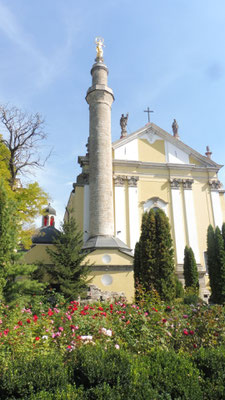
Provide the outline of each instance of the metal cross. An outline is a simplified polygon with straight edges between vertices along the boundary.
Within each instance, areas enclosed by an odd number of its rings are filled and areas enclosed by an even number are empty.
[[[148,113],[148,123],[150,123],[150,113],[153,113],[155,111],[150,110],[148,106],[147,110],[145,110],[143,111]]]

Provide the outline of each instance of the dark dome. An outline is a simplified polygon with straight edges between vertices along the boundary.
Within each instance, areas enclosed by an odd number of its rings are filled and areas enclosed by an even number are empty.
[[[54,242],[57,237],[59,233],[59,230],[52,226],[47,226],[49,227],[44,227],[39,230],[38,231],[32,238],[32,243],[35,244],[50,244],[54,243]]]
[[[48,206],[44,209],[44,215],[48,214],[53,215],[57,216],[56,215],[56,210],[52,207],[51,206],[49,202]]]

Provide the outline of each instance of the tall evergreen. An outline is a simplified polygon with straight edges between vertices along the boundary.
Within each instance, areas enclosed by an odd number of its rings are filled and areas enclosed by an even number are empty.
[[[225,223],[223,223],[222,228],[222,234],[224,246],[224,250],[225,248]]]
[[[25,302],[30,300],[30,295],[36,294],[42,291],[43,285],[39,283],[35,280],[31,279],[31,275],[37,267],[33,265],[29,265],[23,264],[21,258],[23,254],[19,251],[18,234],[19,229],[18,225],[20,221],[15,201],[10,199],[4,186],[3,182],[0,182],[0,298],[5,300],[8,303],[16,302],[19,300]]]
[[[215,296],[215,302],[219,304],[224,304],[225,302],[225,255],[224,244],[222,234],[219,228],[220,227],[216,227],[215,232],[215,252],[216,258],[215,260],[217,272],[218,273],[217,280],[217,286]]]
[[[217,294],[219,278],[219,273],[218,266],[216,261],[215,242],[215,232],[212,226],[213,225],[209,225],[207,233],[207,258],[208,268],[209,278],[211,290],[211,295],[210,299],[211,301],[216,303],[217,301]]]
[[[155,289],[163,300],[169,300],[175,297],[175,276],[174,269],[173,248],[168,218],[162,210],[154,210],[152,209],[144,214],[142,219],[141,234],[140,239],[135,249],[134,266],[134,274],[139,277],[139,281],[144,287],[146,291],[153,289]]]
[[[62,228],[55,241],[53,249],[48,248],[47,251],[50,256],[53,266],[48,268],[48,273],[50,276],[50,281],[51,287],[68,299],[76,299],[81,294],[82,294],[87,287],[87,277],[90,267],[87,262],[84,261],[86,254],[82,250],[83,241],[82,234],[78,229],[77,225],[73,217],[69,217],[68,220],[63,223]]]
[[[192,288],[197,291],[199,290],[199,279],[197,266],[195,258],[193,251],[191,247],[186,246],[184,252],[184,274],[185,284],[185,288]]]

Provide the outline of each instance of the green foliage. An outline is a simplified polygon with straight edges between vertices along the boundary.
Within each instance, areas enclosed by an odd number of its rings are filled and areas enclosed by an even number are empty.
[[[175,297],[175,281],[174,260],[173,256],[174,254],[168,218],[162,210],[156,210],[151,209],[148,214],[147,212],[143,215],[140,239],[135,249],[134,266],[134,275],[147,291],[154,289],[159,293],[161,299],[169,301]]]
[[[68,366],[64,365],[63,359],[61,355],[54,352],[47,355],[37,354],[33,357],[24,353],[14,359],[8,360],[6,364],[1,365],[0,377],[1,399],[15,398],[24,399],[31,395],[44,389],[51,392],[55,392],[57,388],[64,388],[69,382],[69,373]]]
[[[214,231],[211,224],[208,229],[207,242],[207,249],[208,261],[209,275],[211,291],[211,296],[210,300],[214,303],[223,304],[225,303],[225,252],[224,245],[223,232],[224,228],[222,228],[222,234],[218,226]]]
[[[225,223],[223,223],[222,228],[222,234],[224,246],[224,251],[225,249]]]
[[[194,354],[194,363],[200,372],[201,379],[200,381],[205,400],[223,400],[225,397],[225,388],[224,384],[225,378],[225,347],[221,346],[215,349],[211,348],[207,348],[209,349],[202,348]]]
[[[54,249],[47,248],[47,251],[50,256],[53,266],[47,267],[47,271],[50,277],[50,286],[63,295],[67,299],[73,299],[82,294],[87,287],[87,277],[90,267],[85,261],[86,254],[82,250],[83,241],[82,234],[78,229],[77,225],[73,217],[71,217],[62,225],[62,229],[54,243]]]
[[[176,294],[175,297],[178,298],[183,298],[184,296],[184,289],[181,281],[179,280],[177,276],[175,276],[175,290]]]
[[[184,274],[185,284],[185,288],[193,288],[196,292],[197,293],[199,289],[199,281],[197,265],[195,259],[195,257],[193,251],[191,247],[186,246],[184,252]]]

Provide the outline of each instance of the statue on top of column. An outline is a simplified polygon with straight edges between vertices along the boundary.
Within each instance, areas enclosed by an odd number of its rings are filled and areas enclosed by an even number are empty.
[[[102,61],[103,63],[103,47],[105,47],[104,43],[104,39],[100,37],[96,37],[95,41],[96,45],[96,49],[97,55],[96,59],[97,63],[98,61]]]

